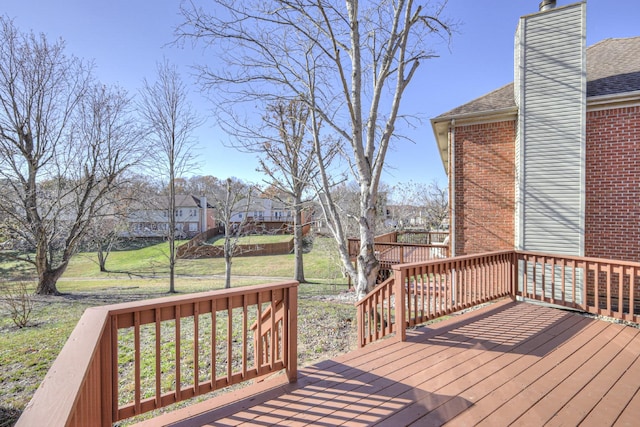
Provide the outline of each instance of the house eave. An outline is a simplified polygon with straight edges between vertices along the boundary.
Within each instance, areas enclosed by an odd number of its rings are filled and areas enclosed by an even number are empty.
[[[506,108],[496,110],[475,112],[471,113],[442,116],[432,119],[431,122],[439,153],[446,173],[448,173],[448,132],[453,119],[455,126],[461,126],[513,120],[517,117],[518,109],[516,106]],[[596,111],[623,107],[640,106],[640,90],[607,95],[593,96],[587,98],[587,111]]]
[[[505,108],[502,109],[444,116],[437,117],[431,120],[432,127],[441,159],[446,173],[448,174],[449,167],[448,162],[448,135],[450,126],[453,120],[456,126],[463,126],[475,124],[480,124],[512,120],[516,120],[518,109],[516,106]]]
[[[621,107],[640,106],[640,90],[627,92],[622,93],[607,95],[594,96],[587,98],[587,111],[595,111]]]

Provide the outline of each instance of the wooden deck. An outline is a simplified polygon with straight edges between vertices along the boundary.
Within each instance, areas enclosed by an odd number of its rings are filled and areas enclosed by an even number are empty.
[[[575,313],[537,305],[506,300],[432,325],[407,331],[407,342],[400,342],[392,338],[300,370],[297,383],[290,384],[281,376],[150,420],[140,425],[205,426],[252,425],[321,425],[375,425],[392,426],[413,425],[492,426],[511,425],[637,425],[640,418],[640,329],[593,319]]]

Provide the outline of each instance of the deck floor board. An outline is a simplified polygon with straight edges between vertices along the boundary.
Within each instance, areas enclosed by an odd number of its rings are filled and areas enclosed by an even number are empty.
[[[589,318],[576,313],[533,304],[507,300],[436,323],[408,330],[406,343],[392,338],[299,370],[299,380],[290,385],[279,377],[236,391],[230,396],[223,396],[140,423],[140,425],[203,426],[252,425],[315,426],[482,425],[590,425],[635,425],[640,417],[640,329]]]

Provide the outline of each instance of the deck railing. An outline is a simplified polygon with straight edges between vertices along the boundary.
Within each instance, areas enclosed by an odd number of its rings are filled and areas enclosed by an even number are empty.
[[[114,422],[196,396],[284,369],[290,382],[297,379],[297,281],[246,287],[91,308],[87,309],[18,422],[17,426],[54,425],[85,426],[110,426]]]
[[[406,328],[473,306],[508,296],[534,300],[636,323],[640,323],[640,263],[516,251],[497,252],[392,266],[394,275],[381,284],[356,304],[358,311],[358,329],[359,345],[363,346],[395,332],[399,340],[406,339]],[[399,325],[397,319],[404,319]]]
[[[391,269],[392,265],[424,261],[449,257],[449,245],[445,242],[449,232],[426,232],[404,231],[400,232],[394,231],[375,237],[374,242],[374,250],[380,263],[381,269],[386,270]],[[348,240],[348,248],[350,259],[357,259],[360,249],[360,239],[352,238]]]
[[[18,426],[45,425],[110,425],[114,422],[199,395],[284,369],[290,381],[295,381],[297,374],[297,282],[285,282],[91,308],[87,309],[18,422]],[[393,275],[357,303],[359,345],[362,346],[393,334],[400,340],[406,340],[406,329],[429,320],[506,296],[530,299],[633,322],[640,323],[640,263],[516,251],[496,252],[393,266]]]
[[[517,252],[519,277],[517,295],[526,298],[577,309],[587,312],[636,323],[640,323],[640,263],[621,261],[526,252]]]
[[[404,340],[407,328],[457,311],[512,294],[513,251],[499,252],[415,263],[393,265],[393,276],[376,288],[356,304],[358,311],[358,327],[359,345],[364,346],[394,332],[398,333],[399,338]],[[396,319],[404,319],[403,325],[397,325]]]

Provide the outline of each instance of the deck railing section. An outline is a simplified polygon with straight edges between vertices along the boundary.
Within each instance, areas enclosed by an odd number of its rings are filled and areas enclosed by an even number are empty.
[[[405,340],[406,328],[470,307],[507,296],[535,300],[640,324],[640,263],[517,251],[505,251],[415,263],[393,265],[393,276],[376,288],[356,304],[358,311],[359,345],[363,346],[396,332],[399,339]],[[398,324],[398,318],[405,321]]]
[[[110,426],[114,422],[196,396],[284,369],[290,381],[295,381],[297,374],[297,281],[247,287],[92,308],[86,311],[18,422],[19,426],[44,425],[97,425]],[[268,350],[264,345],[264,336],[269,336]],[[248,326],[255,322],[254,331]]]
[[[446,239],[449,235],[449,231],[412,231],[406,230],[398,233],[396,239],[397,242],[416,244],[428,244],[432,245],[445,244]]]
[[[406,305],[405,321],[409,327],[470,307],[510,295],[512,274],[513,253],[508,251],[451,258],[435,262],[409,264],[394,266],[394,276],[403,283],[399,290],[406,293],[403,299]]]
[[[393,276],[378,286],[364,298],[356,303],[358,311],[358,327],[359,345],[363,346],[396,332],[399,338],[404,340],[407,327],[411,327],[460,310],[513,294],[514,254],[511,250],[491,253],[424,262],[393,265]],[[398,325],[397,319],[404,319],[404,325]],[[398,305],[398,301],[405,302]]]
[[[640,263],[580,257],[562,256],[541,253],[517,252],[519,262],[517,295],[526,298],[569,307],[596,314],[636,323],[640,322]]]
[[[473,306],[507,296],[525,298],[636,323],[640,323],[640,263],[519,251],[503,251],[423,262],[393,265],[393,276],[376,288],[356,304],[358,311],[359,345],[363,346],[395,332],[402,341],[406,338],[406,328]],[[398,323],[398,319],[404,319],[404,325]]]
[[[395,313],[394,309],[395,303],[395,284],[394,277],[392,276],[379,285],[371,292],[367,296],[356,303],[358,323],[358,343],[361,348],[369,343],[376,341],[389,335],[395,331]]]
[[[444,243],[448,234],[447,232],[393,232],[374,237],[374,250],[377,258],[380,263],[381,270],[390,270],[392,266],[398,264],[420,262],[435,259],[440,259],[449,257],[450,253],[448,244]],[[348,239],[348,247],[349,255],[352,260],[356,260],[360,250],[360,239]]]

